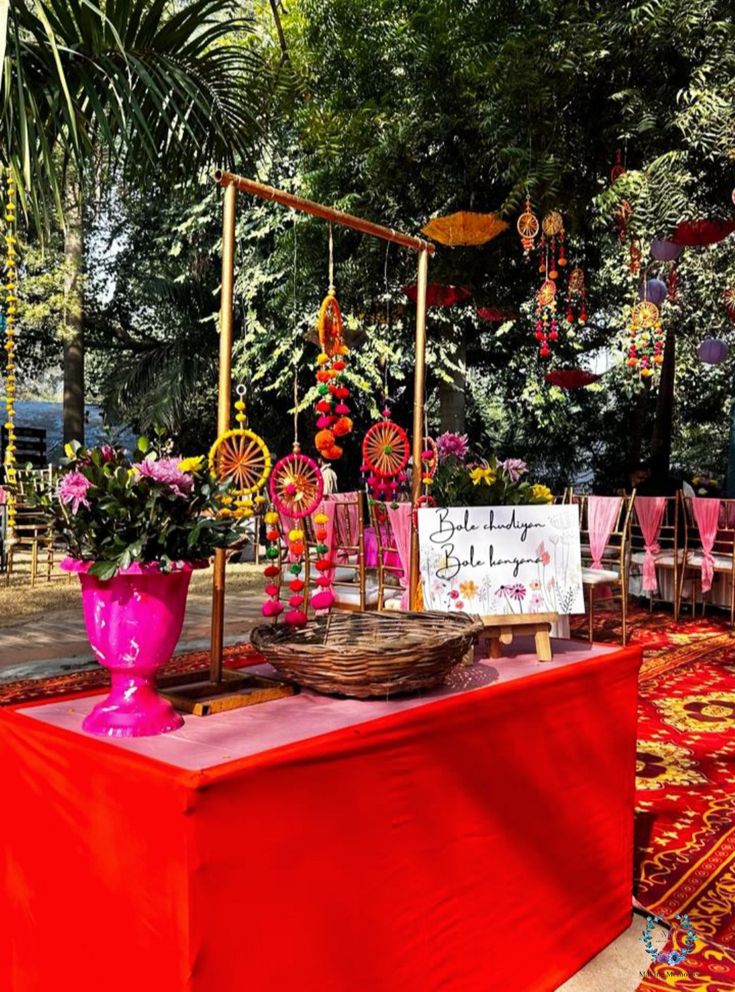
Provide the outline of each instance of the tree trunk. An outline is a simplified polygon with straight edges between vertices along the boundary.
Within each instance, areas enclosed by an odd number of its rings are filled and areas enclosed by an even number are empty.
[[[64,201],[66,226],[64,242],[65,267],[64,282],[65,316],[63,332],[63,439],[65,444],[72,441],[84,442],[85,412],[84,355],[84,301],[83,297],[84,259],[82,196],[81,186],[74,173],[67,178]]]
[[[658,482],[664,482],[669,476],[672,442],[675,388],[676,338],[673,330],[670,326],[667,331],[664,352],[664,360],[662,365],[651,446],[651,466],[653,479]]]
[[[464,328],[460,328],[456,337],[445,336],[444,347],[451,356],[453,362],[459,365],[459,369],[451,369],[452,383],[439,380],[440,426],[441,432],[450,431],[464,434],[466,422],[465,411],[466,406],[465,389],[466,341]]]

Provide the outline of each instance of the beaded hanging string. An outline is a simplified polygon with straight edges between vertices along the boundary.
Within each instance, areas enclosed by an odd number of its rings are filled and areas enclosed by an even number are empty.
[[[17,320],[17,301],[16,208],[16,192],[13,173],[9,167],[6,172],[5,239],[6,244],[5,263],[5,308],[0,317],[4,325],[6,360],[5,406],[6,410],[5,426],[7,441],[4,452],[4,474],[8,489],[7,496],[7,524],[9,543],[14,542],[16,518],[16,505],[15,496],[17,480],[16,466],[15,399],[16,374],[15,369],[15,340]]]
[[[319,397],[315,405],[318,431],[315,437],[315,446],[324,459],[337,460],[343,455],[343,449],[336,441],[349,434],[353,428],[353,422],[349,416],[350,410],[345,401],[350,395],[345,372],[346,360],[349,350],[342,338],[343,323],[334,283],[333,234],[331,224],[329,230],[329,283],[328,292],[321,305],[318,321],[318,334],[321,351],[317,358],[317,390]]]

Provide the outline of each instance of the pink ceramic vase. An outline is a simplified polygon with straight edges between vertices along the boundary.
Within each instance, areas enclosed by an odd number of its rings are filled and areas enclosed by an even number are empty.
[[[114,737],[152,736],[174,730],[184,723],[170,703],[155,692],[156,673],[171,657],[181,632],[193,563],[178,563],[171,572],[162,572],[156,563],[136,564],[121,570],[112,579],[102,580],[88,573],[92,563],[66,558],[61,563],[62,570],[78,572],[81,585],[83,609],[88,639],[98,661],[111,671],[111,690],[107,698],[95,706],[83,722],[83,729],[93,734]]]

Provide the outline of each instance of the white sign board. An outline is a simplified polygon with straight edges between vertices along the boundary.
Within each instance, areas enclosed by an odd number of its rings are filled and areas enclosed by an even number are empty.
[[[584,613],[578,507],[573,505],[523,505],[525,506],[424,508],[418,510],[420,561],[425,609],[444,611],[462,610],[480,615],[556,612],[563,614]]]

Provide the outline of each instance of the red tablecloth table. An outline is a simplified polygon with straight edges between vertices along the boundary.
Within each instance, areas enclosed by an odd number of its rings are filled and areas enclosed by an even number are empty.
[[[303,695],[199,720],[191,716],[176,734],[121,743],[91,738],[80,731],[81,719],[96,699],[89,697],[0,711],[0,757],[4,799],[0,825],[0,989],[12,992],[513,992],[551,991],[627,927],[631,917],[636,696],[639,649],[613,650],[558,641],[556,661],[539,666],[519,641],[514,657],[457,671],[450,685],[419,700],[363,703]]]

